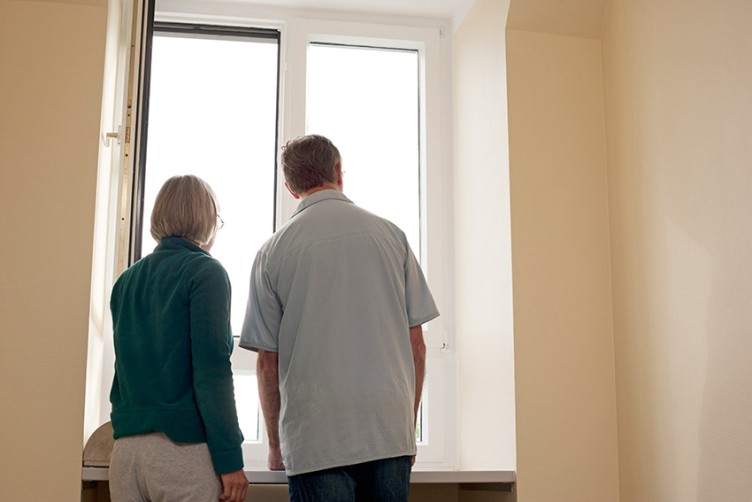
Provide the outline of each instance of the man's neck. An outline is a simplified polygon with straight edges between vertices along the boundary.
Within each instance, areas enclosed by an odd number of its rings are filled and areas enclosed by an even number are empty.
[[[315,187],[300,195],[300,199],[304,199],[318,192],[325,190],[334,190],[342,192],[342,186],[337,184],[333,182],[328,182],[320,186]]]

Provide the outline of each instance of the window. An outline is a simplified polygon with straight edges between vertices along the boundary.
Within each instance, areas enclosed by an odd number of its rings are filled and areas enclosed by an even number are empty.
[[[345,191],[355,203],[394,222],[405,232],[412,249],[419,256],[421,247],[420,224],[419,58],[417,50],[386,49],[373,47],[311,43],[308,48],[306,132],[321,134],[330,138],[340,150],[343,160]]]
[[[227,269],[233,288],[231,312],[233,331],[239,334],[245,310],[252,257],[274,228],[278,69],[279,32],[228,27],[155,22],[149,74],[148,108],[143,114],[148,118],[148,128],[143,135],[145,156],[140,165],[143,200],[142,210],[133,215],[133,225],[138,237],[133,241],[134,259],[149,253],[155,245],[149,230],[151,212],[158,190],[169,177],[181,174],[194,174],[206,180],[217,193],[224,226],[211,252]],[[242,429],[247,441],[257,442],[261,439],[255,375],[252,365],[242,360],[238,350],[233,361],[235,369],[236,401]]]
[[[233,283],[232,328],[237,335],[242,327],[251,264],[258,248],[298,205],[285,191],[276,161],[279,148],[286,140],[309,132],[330,136],[343,155],[345,193],[359,205],[389,219],[402,228],[426,272],[439,308],[445,313],[443,266],[447,239],[443,223],[447,213],[443,201],[440,96],[449,89],[439,85],[437,56],[439,32],[437,28],[299,19],[269,20],[233,15],[188,14],[170,10],[171,3],[163,2],[166,10],[156,12],[150,53],[143,54],[148,94],[141,97],[139,144],[133,170],[134,189],[124,195],[120,218],[130,208],[131,235],[120,246],[129,245],[131,261],[151,251],[154,245],[147,228],[156,191],[170,175],[192,173],[206,179],[218,194],[224,226],[212,252],[226,267]],[[443,316],[425,326],[428,349],[426,383],[418,426],[419,464],[454,468],[455,358]],[[265,435],[256,393],[255,353],[235,349],[233,359],[239,416],[246,440],[246,467],[265,467]]]

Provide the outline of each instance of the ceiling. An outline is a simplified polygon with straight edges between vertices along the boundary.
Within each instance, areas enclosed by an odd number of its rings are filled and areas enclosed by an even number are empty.
[[[279,7],[321,10],[331,10],[351,12],[411,16],[450,19],[455,20],[462,19],[473,4],[475,0],[236,0],[259,5]]]
[[[506,27],[510,29],[523,30],[590,38],[600,38],[603,20],[609,0],[482,0],[489,2],[499,2],[505,5],[510,5]],[[228,0],[232,2],[238,2],[270,7],[277,7],[313,10],[328,10],[333,11],[435,18],[450,20],[455,28],[459,26],[476,0]]]
[[[608,6],[608,0],[512,0],[509,11],[507,25],[508,29],[533,31],[563,35],[598,39],[601,35],[603,22]]]

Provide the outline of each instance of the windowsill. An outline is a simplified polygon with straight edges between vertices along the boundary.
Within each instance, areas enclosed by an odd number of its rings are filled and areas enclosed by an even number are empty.
[[[446,470],[429,470],[415,469],[411,475],[411,483],[430,483],[497,484],[507,485],[516,482],[516,471],[468,471]],[[251,484],[287,484],[287,478],[284,472],[258,469],[248,469],[244,471]],[[108,467],[83,467],[82,474],[82,481],[108,481]]]

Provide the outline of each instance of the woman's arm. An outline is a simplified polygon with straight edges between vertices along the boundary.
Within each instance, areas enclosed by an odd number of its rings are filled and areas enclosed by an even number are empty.
[[[230,284],[226,272],[218,261],[207,257],[191,280],[189,289],[192,371],[194,394],[205,428],[207,442],[217,474],[234,472],[243,469],[242,446],[243,437],[238,424],[230,359],[232,349],[232,338],[230,326]]]

